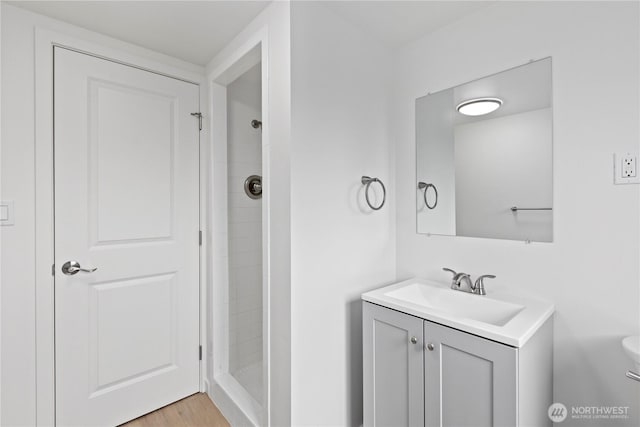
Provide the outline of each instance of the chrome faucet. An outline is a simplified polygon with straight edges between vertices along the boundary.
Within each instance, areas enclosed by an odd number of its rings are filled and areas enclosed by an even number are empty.
[[[478,277],[474,283],[472,280],[470,275],[466,273],[460,272],[459,273],[451,269],[447,268],[443,268],[444,271],[447,271],[453,274],[451,289],[462,291],[479,295],[486,295],[486,291],[485,289],[483,280],[486,278],[495,278],[495,275],[482,275]],[[467,285],[463,289],[461,286],[463,282]]]
[[[449,269],[446,269],[454,274],[452,281],[451,288],[457,290],[464,290],[467,292],[472,292],[474,288],[474,285],[469,274],[461,272],[457,273]],[[466,283],[466,289],[461,288],[462,283]]]

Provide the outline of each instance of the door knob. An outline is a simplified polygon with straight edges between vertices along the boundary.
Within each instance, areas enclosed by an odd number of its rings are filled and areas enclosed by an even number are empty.
[[[427,346],[426,346],[429,351],[433,351],[435,348],[434,344],[432,343],[428,343]]]
[[[77,261],[68,261],[64,263],[61,269],[65,275],[74,275],[79,272],[90,273],[96,272],[97,268],[88,268],[90,269],[82,268]]]
[[[417,339],[414,335],[413,337],[411,337],[410,341],[412,344],[416,344],[418,340]]]

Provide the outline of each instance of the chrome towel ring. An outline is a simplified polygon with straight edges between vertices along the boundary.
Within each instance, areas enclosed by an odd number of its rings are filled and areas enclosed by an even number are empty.
[[[386,199],[386,189],[382,181],[377,178],[373,178],[366,176],[362,176],[361,181],[364,186],[365,184],[365,198],[367,203],[371,209],[375,210],[379,210],[384,206]],[[374,182],[379,183],[383,191],[383,198],[381,203],[377,207],[372,204],[369,197],[369,191],[370,185]]]
[[[430,183],[420,182],[418,184],[418,188],[423,190],[423,197],[426,207],[430,209],[434,209],[437,205],[438,201],[438,194],[437,189],[434,184]],[[432,206],[429,204],[427,198],[427,191],[430,189],[428,188],[432,188],[434,192],[435,196],[435,200]]]

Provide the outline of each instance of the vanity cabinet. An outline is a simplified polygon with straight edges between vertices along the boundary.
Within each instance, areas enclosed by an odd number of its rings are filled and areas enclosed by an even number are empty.
[[[550,319],[520,348],[510,346],[375,304],[363,302],[364,427],[398,426],[474,426],[541,426],[552,425],[547,415],[547,409],[552,402],[552,329],[552,324]]]
[[[425,426],[466,426],[481,427],[517,425],[516,379],[517,373],[517,349],[512,347],[489,340],[424,320],[424,348]]]
[[[363,353],[364,375],[363,379],[364,393],[364,426],[424,426],[424,409],[423,352],[422,347],[423,323],[422,319],[369,303],[363,303]]]

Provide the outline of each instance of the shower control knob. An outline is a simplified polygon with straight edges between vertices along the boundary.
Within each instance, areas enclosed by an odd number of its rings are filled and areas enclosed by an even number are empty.
[[[412,344],[416,344],[418,340],[417,339],[416,337],[411,337],[410,341]]]
[[[429,351],[433,351],[435,348],[434,344],[432,343],[428,343],[426,347]]]
[[[252,199],[260,199],[262,196],[262,177],[258,175],[251,175],[245,180],[244,187],[245,192],[248,197]]]

